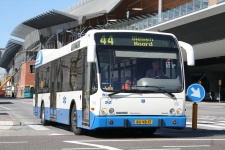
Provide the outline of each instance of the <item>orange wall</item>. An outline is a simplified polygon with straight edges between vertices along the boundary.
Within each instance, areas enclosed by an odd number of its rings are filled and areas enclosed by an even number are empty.
[[[209,0],[209,6],[213,5],[217,3],[217,0]]]
[[[23,98],[23,94],[25,85],[34,85],[34,73],[30,73],[30,65],[34,65],[36,63],[34,62],[26,62],[22,64],[20,70],[20,77],[18,85],[17,94],[16,96],[21,98],[22,96]],[[21,87],[23,87],[23,89],[21,92]]]

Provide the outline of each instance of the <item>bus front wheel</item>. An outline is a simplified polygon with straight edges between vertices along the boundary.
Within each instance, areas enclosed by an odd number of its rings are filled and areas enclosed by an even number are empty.
[[[73,105],[72,110],[70,116],[70,121],[71,131],[74,132],[75,135],[81,135],[85,134],[85,133],[84,129],[78,128],[77,125],[77,114],[76,105]]]

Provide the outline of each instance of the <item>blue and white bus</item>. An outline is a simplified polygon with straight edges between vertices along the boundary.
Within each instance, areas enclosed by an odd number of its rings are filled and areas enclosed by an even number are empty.
[[[185,104],[185,79],[183,62],[186,61],[188,65],[194,65],[194,52],[192,46],[184,42],[179,42],[173,34],[156,32],[138,31],[116,30],[90,30],[81,38],[59,49],[43,49],[38,52],[35,66],[36,70],[35,75],[35,92],[33,102],[33,113],[40,118],[43,125],[54,122],[70,125],[72,131],[77,135],[83,134],[89,130],[118,128],[142,131],[143,133],[152,134],[159,128],[171,128],[182,129],[186,127]],[[165,74],[152,78],[146,77],[146,73],[151,67],[151,63],[157,59],[160,63],[160,68]],[[124,90],[123,86],[128,79],[130,88]],[[186,57],[183,58],[184,52]]]

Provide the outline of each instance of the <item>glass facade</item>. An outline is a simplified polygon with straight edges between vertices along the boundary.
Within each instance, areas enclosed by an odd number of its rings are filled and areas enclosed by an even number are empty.
[[[190,2],[174,8],[163,12],[162,13],[160,17],[157,13],[152,14],[144,15],[137,17],[132,17],[126,20],[121,20],[121,22],[116,23],[109,25],[108,29],[115,29],[134,30],[142,30],[149,27],[165,22],[182,16],[198,11],[203,9],[207,8],[209,4],[209,0],[194,0]],[[225,0],[218,0],[217,3],[225,2]]]

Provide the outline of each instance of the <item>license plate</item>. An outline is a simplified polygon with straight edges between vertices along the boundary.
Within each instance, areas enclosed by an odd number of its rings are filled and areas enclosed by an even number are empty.
[[[153,120],[134,120],[134,124],[153,124]]]

